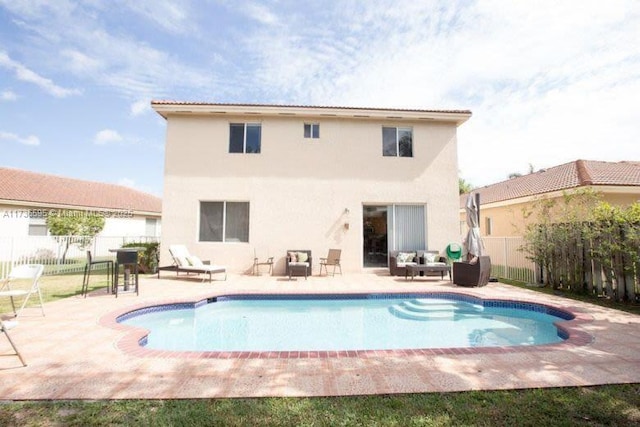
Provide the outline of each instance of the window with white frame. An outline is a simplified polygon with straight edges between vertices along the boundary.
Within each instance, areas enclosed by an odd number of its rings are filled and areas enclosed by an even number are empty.
[[[229,153],[260,153],[261,149],[261,123],[230,123]]]
[[[394,127],[382,127],[383,141],[383,156],[404,157],[413,157],[412,144],[412,128]]]
[[[46,223],[46,218],[41,218],[35,217],[35,218],[29,218],[28,233],[29,236],[47,236],[48,230]]]
[[[145,218],[145,235],[148,236],[156,236],[157,228],[157,219],[155,218]]]
[[[319,123],[305,123],[304,126],[304,138],[308,138],[319,139],[319,133],[320,135],[319,127]]]
[[[199,233],[199,241],[206,242],[249,242],[249,202],[206,201],[208,202],[200,202]]]

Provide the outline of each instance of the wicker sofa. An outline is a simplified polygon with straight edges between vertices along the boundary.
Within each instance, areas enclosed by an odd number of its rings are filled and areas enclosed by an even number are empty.
[[[411,262],[418,264],[426,264],[428,255],[434,255],[434,262],[446,262],[446,258],[440,256],[439,251],[417,250],[391,250],[389,253],[389,265],[390,275],[395,276],[406,276],[406,263]],[[407,254],[410,253],[416,254],[408,260],[403,260],[402,256],[399,257],[400,254]]]

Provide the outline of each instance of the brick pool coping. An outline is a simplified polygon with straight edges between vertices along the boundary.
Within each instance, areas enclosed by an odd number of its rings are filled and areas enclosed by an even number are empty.
[[[455,348],[391,349],[381,350],[310,351],[176,351],[152,349],[141,346],[140,342],[148,335],[148,331],[116,322],[118,318],[132,312],[150,307],[185,304],[194,305],[209,298],[217,298],[229,296],[251,296],[278,295],[290,297],[298,295],[303,297],[335,295],[363,296],[368,295],[394,295],[407,293],[390,291],[373,293],[367,292],[322,292],[310,294],[294,292],[264,293],[248,293],[236,294],[227,292],[213,293],[207,298],[199,298],[195,300],[175,299],[136,305],[107,313],[99,319],[99,324],[126,333],[115,344],[118,349],[126,354],[136,357],[151,358],[218,359],[317,359],[340,358],[359,358],[363,359],[390,356],[425,356],[524,353],[533,353],[552,350],[565,350],[571,347],[588,345],[594,341],[594,337],[580,328],[583,324],[593,322],[594,318],[589,314],[573,310],[568,307],[561,307],[522,298],[485,298],[465,292],[443,291],[410,292],[411,295],[421,295],[428,296],[439,295],[464,296],[486,301],[495,301],[513,304],[531,304],[570,314],[575,318],[554,323],[560,333],[568,337],[563,342],[528,346],[506,346]]]

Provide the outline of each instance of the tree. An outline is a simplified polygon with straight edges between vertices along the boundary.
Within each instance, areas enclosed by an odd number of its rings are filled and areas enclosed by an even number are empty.
[[[82,211],[63,210],[61,211],[51,211],[47,217],[46,224],[52,236],[61,236],[60,243],[64,244],[64,250],[62,258],[62,263],[64,264],[69,247],[72,243],[77,245],[81,248],[85,248],[100,231],[104,228],[105,222],[104,216],[92,212]],[[72,239],[73,236],[78,236],[78,239]]]
[[[471,192],[473,190],[473,186],[462,178],[459,178],[459,194],[463,194]]]

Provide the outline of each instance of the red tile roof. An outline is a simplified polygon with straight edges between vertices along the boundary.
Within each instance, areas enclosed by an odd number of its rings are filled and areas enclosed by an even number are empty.
[[[161,198],[119,185],[81,180],[9,168],[0,168],[0,202],[4,200],[15,202],[36,203],[40,205],[62,205],[71,208],[94,208],[128,210],[138,212],[161,213]]]
[[[228,103],[202,102],[181,101],[173,100],[152,100],[151,105],[183,105],[206,106],[235,107],[262,107],[312,109],[341,110],[359,110],[382,111],[410,112],[439,113],[471,114],[471,110],[445,109],[416,109],[367,107],[328,106],[301,105],[289,104],[268,104]]]
[[[640,162],[629,161],[613,162],[581,160],[572,162],[542,170],[494,184],[474,189],[473,193],[480,193],[481,204],[503,201],[586,186],[637,186],[640,195]],[[463,208],[466,201],[466,195],[461,195],[460,200],[460,207]]]

